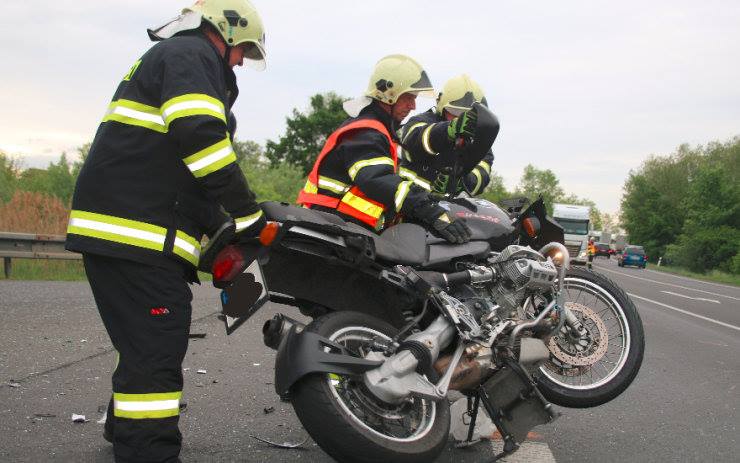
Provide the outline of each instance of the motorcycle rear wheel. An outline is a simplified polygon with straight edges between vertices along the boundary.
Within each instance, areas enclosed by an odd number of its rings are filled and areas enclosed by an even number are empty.
[[[608,278],[598,273],[579,268],[571,268],[565,276],[565,289],[566,303],[592,334],[591,345],[582,352],[567,352],[568,345],[559,340],[550,342],[551,358],[536,374],[540,391],[549,400],[558,405],[573,408],[586,408],[601,405],[617,397],[630,385],[637,375],[643,359],[645,343],[643,326],[635,305],[624,291]]]
[[[390,405],[375,398],[359,381],[333,374],[316,373],[302,378],[291,388],[292,404],[304,428],[324,451],[339,462],[368,462],[390,461],[402,463],[417,463],[434,461],[443,450],[447,442],[450,425],[450,413],[448,400],[437,401],[415,398],[401,405]],[[344,346],[357,355],[363,355],[363,344],[369,346],[374,338],[390,339],[398,330],[385,322],[363,313],[343,311],[324,315],[314,320],[306,329],[326,337]]]

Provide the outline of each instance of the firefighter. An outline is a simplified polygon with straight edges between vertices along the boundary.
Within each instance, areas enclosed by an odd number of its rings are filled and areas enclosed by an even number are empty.
[[[404,218],[420,222],[433,233],[453,243],[464,243],[470,239],[470,230],[463,220],[453,216],[443,208],[424,190],[411,181],[400,178],[395,135],[397,127],[415,107],[416,96],[434,96],[433,87],[425,71],[414,59],[403,55],[389,55],[378,61],[371,76],[367,90],[361,97],[345,102],[344,109],[351,117],[329,136],[310,173],[304,188],[299,194],[297,202],[308,208],[334,213],[349,221],[379,232],[394,222],[402,213]]]
[[[82,253],[84,265],[102,321],[118,354],[104,434],[112,442],[116,461],[177,461],[182,442],[178,421],[183,382],[181,365],[187,349],[192,297],[188,282],[195,282],[202,234],[213,234],[225,220],[224,210],[232,219],[238,241],[257,235],[266,221],[236,161],[227,126],[238,91],[233,67],[245,64],[260,70],[265,67],[264,32],[260,16],[248,0],[199,0],[175,19],[147,33],[155,43],[122,78],[96,134],[77,181],[67,233],[67,249]]]
[[[436,107],[413,117],[405,124],[400,133],[402,149],[401,176],[414,181],[418,185],[436,194],[444,194],[449,192],[455,195],[464,191],[472,195],[477,195],[483,192],[490,180],[491,167],[494,157],[489,145],[481,149],[462,151],[455,148],[456,141],[461,136],[468,141],[475,139],[477,126],[477,111],[472,105],[477,102],[487,107],[486,99],[480,86],[468,76],[464,74],[447,81],[438,97]],[[454,186],[449,185],[456,162],[459,166]],[[498,120],[492,129],[498,132]],[[470,159],[458,159],[462,155]]]
[[[594,240],[594,238],[593,237],[589,239],[587,247],[587,257],[588,261],[587,265],[588,269],[592,269],[592,264],[594,257],[596,253],[596,248]]]

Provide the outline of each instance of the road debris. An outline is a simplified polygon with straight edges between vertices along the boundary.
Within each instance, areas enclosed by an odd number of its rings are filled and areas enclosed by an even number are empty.
[[[102,417],[97,421],[95,422],[98,424],[105,424],[107,420],[107,408],[103,413]]]
[[[34,417],[41,418],[55,418],[57,415],[49,413],[36,413],[35,412]]]
[[[206,374],[207,372],[207,370],[205,369],[198,369],[197,372],[197,374]]]
[[[202,339],[206,337],[207,333],[190,333],[188,337],[191,339]]]
[[[8,384],[9,387],[14,388],[20,388],[21,386],[20,384],[11,380]]]
[[[268,406],[270,407],[265,407],[263,410],[264,414],[269,414],[274,412],[275,410],[276,409],[272,406]]]
[[[72,417],[72,421],[75,423],[86,423],[90,421],[83,415],[75,414],[74,414],[73,412]]]
[[[254,435],[250,435],[250,437],[267,444],[280,448],[289,449],[293,449],[302,447],[308,440],[308,436],[302,441],[297,443],[285,442],[281,443],[277,443]]]

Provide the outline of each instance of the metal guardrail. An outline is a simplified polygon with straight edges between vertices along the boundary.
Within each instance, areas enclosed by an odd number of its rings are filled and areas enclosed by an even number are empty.
[[[12,269],[12,258],[49,259],[65,259],[76,260],[82,258],[81,254],[71,252],[64,249],[65,243],[65,235],[32,234],[22,233],[0,232],[0,256],[4,261],[4,269],[5,277],[9,279]]]

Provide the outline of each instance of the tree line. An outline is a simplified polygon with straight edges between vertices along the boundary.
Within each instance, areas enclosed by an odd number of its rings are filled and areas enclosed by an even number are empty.
[[[642,164],[638,169],[631,171],[624,185],[624,193],[621,204],[623,225],[629,234],[631,242],[643,245],[651,258],[663,257],[664,261],[698,272],[704,272],[715,269],[740,275],[740,136],[726,142],[712,142],[705,146],[682,145],[672,154],[665,156],[653,156]]]
[[[341,107],[345,98],[333,93],[313,95],[306,110],[294,109],[286,119],[286,130],[276,141],[270,140],[263,146],[253,141],[246,141],[237,139],[234,143],[238,163],[260,201],[272,200],[293,203],[328,135],[348,117]],[[78,148],[76,159],[70,162],[64,153],[45,169],[35,168],[23,169],[17,160],[0,151],[0,231],[15,231],[45,233],[64,233],[67,221],[64,211],[68,210],[77,176],[91,145],[87,144]],[[613,223],[612,218],[599,212],[593,201],[566,193],[553,171],[529,165],[525,167],[519,182],[513,191],[507,190],[503,177],[495,173],[495,160],[490,184],[481,196],[496,203],[509,197],[524,196],[534,199],[541,194],[551,209],[553,201],[592,206],[592,220],[595,228],[601,228],[603,223]]]

